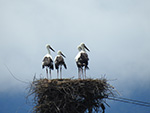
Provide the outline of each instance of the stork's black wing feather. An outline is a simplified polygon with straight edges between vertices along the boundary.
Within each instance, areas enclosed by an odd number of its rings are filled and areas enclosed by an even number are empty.
[[[67,67],[62,56],[57,56],[55,60],[55,68],[58,69],[59,67],[59,65],[64,65],[65,69],[67,69]]]
[[[77,62],[76,62],[78,67],[82,67],[85,66],[85,68],[89,69],[88,64],[88,59],[89,61],[88,54],[86,53],[81,53],[80,57],[79,57]]]
[[[53,69],[53,60],[49,57],[44,57],[43,62],[42,68],[43,67],[44,68],[46,66],[50,67],[50,69]]]

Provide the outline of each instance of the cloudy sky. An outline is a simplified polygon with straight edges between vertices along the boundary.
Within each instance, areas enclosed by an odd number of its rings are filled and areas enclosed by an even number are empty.
[[[47,53],[45,46],[46,44],[50,44],[56,51],[61,50],[66,55],[66,59],[65,59],[68,69],[63,71],[63,77],[68,78],[74,77],[77,78],[77,70],[74,58],[77,53],[77,46],[83,41],[91,51],[88,52],[90,60],[89,64],[90,70],[86,71],[89,78],[99,78],[104,76],[109,80],[108,82],[114,86],[120,93],[122,97],[125,97],[150,102],[150,43],[150,13],[149,0],[82,0],[20,0],[0,0],[0,76],[0,101],[0,107],[1,105],[0,112],[5,113],[15,112],[22,113],[30,112],[31,108],[31,105],[27,104],[25,98],[28,85],[15,80],[10,74],[5,65],[7,65],[15,77],[24,81],[31,82],[35,73],[39,78],[40,75],[45,76],[45,70],[40,69],[43,56]],[[106,112],[117,113],[132,113],[136,111],[136,113],[149,113],[150,109],[144,107],[128,104],[120,103],[112,101],[107,101],[111,108],[107,108]],[[56,70],[52,71],[53,78],[56,78]],[[51,52],[53,59],[57,53]],[[6,108],[9,106],[10,109]]]

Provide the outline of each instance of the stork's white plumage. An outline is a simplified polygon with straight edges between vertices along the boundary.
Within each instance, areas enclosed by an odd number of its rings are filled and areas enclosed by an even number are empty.
[[[55,67],[57,70],[57,78],[59,78],[59,66],[60,68],[60,77],[62,80],[62,64],[66,70],[67,68],[67,67],[65,63],[64,59],[65,57],[66,58],[64,54],[59,50],[57,53],[57,55],[54,60],[55,62]],[[63,57],[64,57],[64,58],[63,58]]]
[[[85,77],[86,79],[86,69],[89,69],[88,64],[88,59],[89,61],[88,55],[89,54],[87,54],[85,49],[88,49],[86,50],[91,51],[84,45],[86,44],[82,43],[78,46],[78,50],[79,52],[75,58],[78,69],[78,78],[81,79],[81,73],[84,79]],[[83,66],[84,68],[84,76],[83,73]]]
[[[77,47],[79,52],[78,53],[75,58],[76,63],[81,55],[82,50],[81,46],[79,46]]]
[[[48,52],[44,57],[42,63],[42,68],[45,68],[46,66],[47,79],[48,77],[48,68],[49,70],[50,80],[51,78],[51,70],[55,69],[54,68],[53,65],[53,61],[52,57],[50,53],[50,49],[55,52],[53,48],[49,45],[47,43],[46,47]]]

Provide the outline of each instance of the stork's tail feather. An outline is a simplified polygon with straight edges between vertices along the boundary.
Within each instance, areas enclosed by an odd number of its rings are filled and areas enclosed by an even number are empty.
[[[67,69],[67,67],[65,63],[64,64],[64,68]]]
[[[89,67],[88,66],[84,67],[89,70]]]
[[[55,69],[58,69],[59,68],[58,65],[55,64]]]
[[[51,64],[50,69],[52,69],[53,71],[54,67],[53,64],[52,66]]]

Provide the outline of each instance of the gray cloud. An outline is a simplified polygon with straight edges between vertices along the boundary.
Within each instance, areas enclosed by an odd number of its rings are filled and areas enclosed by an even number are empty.
[[[13,87],[21,83],[13,79],[5,68],[2,62],[6,63],[17,77],[24,80],[32,80],[34,73],[45,75],[45,70],[41,70],[41,62],[43,57],[46,53],[45,44],[49,43],[56,51],[61,49],[68,58],[65,59],[69,69],[63,71],[65,77],[77,76],[77,71],[74,59],[77,53],[77,49],[76,46],[84,41],[91,51],[89,54],[90,60],[90,69],[88,72],[89,77],[99,78],[102,75],[106,74],[108,79],[118,79],[117,81],[111,82],[119,89],[126,89],[126,86],[122,84],[128,81],[128,86],[133,86],[130,88],[136,88],[138,83],[141,87],[149,85],[150,75],[149,69],[150,65],[150,48],[149,44],[150,38],[150,25],[149,2],[148,0],[142,1],[112,1],[90,1],[92,0],[84,1],[39,1],[41,0],[33,1],[14,1],[6,0],[1,2],[0,12],[1,16],[0,21],[0,31],[1,29],[0,38],[1,39],[0,46],[1,78],[1,85],[9,80],[11,82],[6,87],[1,88],[1,92],[10,88],[11,83]],[[53,59],[57,53],[52,53]],[[55,70],[52,75],[56,76]]]

